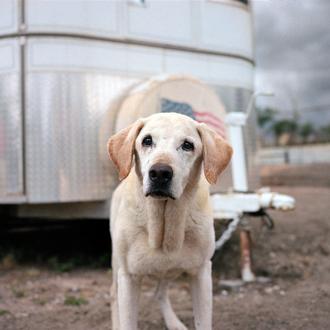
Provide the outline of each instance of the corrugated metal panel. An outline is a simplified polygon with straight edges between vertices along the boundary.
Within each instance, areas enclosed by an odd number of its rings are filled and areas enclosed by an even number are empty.
[[[40,202],[87,201],[108,199],[110,195],[111,179],[103,166],[102,157],[99,147],[99,134],[103,117],[107,110],[112,99],[126,87],[133,83],[134,79],[91,73],[78,73],[30,72],[27,79],[27,106],[26,110],[27,170],[26,174],[28,197],[28,201],[35,203]]]
[[[0,41],[0,200],[5,201],[12,202],[22,198],[23,192],[23,179],[22,136],[22,119],[20,79],[20,56],[18,39],[8,40]]]

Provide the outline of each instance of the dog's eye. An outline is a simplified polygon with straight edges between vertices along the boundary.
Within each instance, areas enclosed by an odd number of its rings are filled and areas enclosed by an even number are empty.
[[[188,151],[193,151],[194,149],[194,144],[188,141],[184,141],[181,147],[182,147],[183,150]]]
[[[153,142],[152,137],[149,135],[148,135],[145,137],[144,138],[142,142],[142,145],[145,146],[152,146]]]

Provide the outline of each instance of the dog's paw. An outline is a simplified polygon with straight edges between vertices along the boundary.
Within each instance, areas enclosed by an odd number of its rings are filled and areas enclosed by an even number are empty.
[[[172,324],[167,326],[167,329],[170,330],[188,330],[187,328],[181,321],[177,320],[178,321]]]

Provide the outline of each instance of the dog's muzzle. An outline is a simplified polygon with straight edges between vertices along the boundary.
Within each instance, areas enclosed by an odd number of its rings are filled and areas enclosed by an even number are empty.
[[[169,165],[163,164],[155,164],[150,168],[149,173],[149,182],[150,182],[148,191],[145,196],[149,196],[157,198],[170,198],[174,199],[170,191],[171,184],[173,176],[173,169]]]

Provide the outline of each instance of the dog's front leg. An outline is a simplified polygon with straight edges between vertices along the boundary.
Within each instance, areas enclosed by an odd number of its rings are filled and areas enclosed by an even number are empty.
[[[196,330],[212,330],[212,266],[211,261],[207,261],[199,271],[196,275],[192,276],[191,281],[191,287],[193,306],[195,326]]]
[[[138,304],[140,287],[140,281],[128,274],[124,269],[120,268],[118,271],[118,296],[119,318],[120,330],[137,330],[138,324]]]

